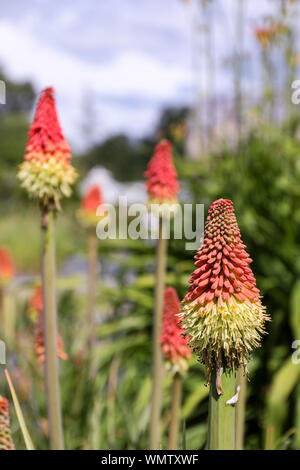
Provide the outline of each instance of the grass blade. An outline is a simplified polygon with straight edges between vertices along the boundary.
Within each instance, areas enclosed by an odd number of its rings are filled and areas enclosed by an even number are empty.
[[[30,436],[28,431],[19,401],[13,385],[8,370],[5,370],[5,374],[11,394],[13,400],[14,406],[19,424],[23,435],[27,451],[28,450],[35,450]]]

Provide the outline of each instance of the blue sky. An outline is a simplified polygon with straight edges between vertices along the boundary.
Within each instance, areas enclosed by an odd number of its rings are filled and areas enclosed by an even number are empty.
[[[75,145],[82,144],[81,126],[85,116],[91,116],[94,124],[93,138],[98,140],[114,132],[126,132],[137,138],[150,131],[157,120],[161,108],[166,105],[186,104],[192,105],[195,95],[195,77],[193,71],[192,17],[194,0],[26,0],[11,0],[1,5],[0,32],[0,63],[12,78],[18,80],[29,79],[33,82],[37,92],[45,86],[51,85],[56,88],[60,116],[66,134]],[[224,70],[223,62],[234,47],[234,10],[235,0],[215,0],[215,46],[220,59],[218,74],[218,89],[225,91],[231,87],[231,74]],[[247,13],[248,22],[246,39],[251,50],[251,24],[264,14],[272,12],[272,0],[248,0]]]

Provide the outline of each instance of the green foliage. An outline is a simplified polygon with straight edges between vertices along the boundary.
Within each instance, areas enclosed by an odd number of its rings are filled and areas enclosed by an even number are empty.
[[[94,166],[102,166],[112,171],[115,177],[121,181],[130,181],[138,179],[141,179],[148,160],[151,155],[153,148],[153,142],[146,140],[139,142],[132,141],[124,135],[117,135],[107,139],[102,143],[92,148],[88,153],[88,154],[81,157],[81,161],[84,168],[90,168]]]
[[[5,114],[20,113],[27,113],[31,111],[35,95],[32,84],[29,82],[18,82],[18,83],[11,81],[0,68],[0,79],[5,82],[6,94],[6,101],[5,105],[0,107],[0,114],[5,115]]]
[[[6,89],[6,103],[0,106],[0,150],[1,160],[0,183],[0,197],[4,200],[17,188],[16,173],[17,166],[23,158],[29,125],[27,114],[32,108],[34,97],[34,93],[32,85],[28,82],[20,83],[16,83],[9,80],[0,69],[0,79],[4,81]]]

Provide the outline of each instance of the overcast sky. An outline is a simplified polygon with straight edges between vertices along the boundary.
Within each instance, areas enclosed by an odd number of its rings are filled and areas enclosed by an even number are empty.
[[[192,65],[192,3],[197,0],[123,0],[11,0],[1,2],[0,35],[0,63],[11,77],[16,80],[31,79],[37,92],[45,86],[51,85],[55,87],[61,120],[66,134],[74,144],[82,142],[80,127],[85,115],[90,114],[95,122],[94,133],[100,139],[112,133],[124,131],[137,138],[150,131],[157,120],[161,107],[170,104],[192,104],[195,96],[195,78]],[[226,59],[235,43],[235,10],[236,0],[215,0],[215,46],[222,60]],[[264,14],[270,13],[276,2],[271,0],[247,0],[247,34],[251,33],[252,24]],[[217,87],[229,88],[232,80],[230,73],[219,69],[217,73],[222,73],[222,79]]]

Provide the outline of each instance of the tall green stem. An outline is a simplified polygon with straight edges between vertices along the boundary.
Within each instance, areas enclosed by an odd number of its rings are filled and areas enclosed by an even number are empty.
[[[182,380],[181,376],[178,372],[173,375],[172,394],[171,417],[169,432],[168,446],[168,450],[178,450],[178,439],[180,416],[181,403],[182,387]]]
[[[294,448],[298,450],[300,450],[300,383],[299,381],[296,387],[296,412],[295,421],[296,433],[294,443]]]
[[[64,446],[63,441],[62,423],[61,414],[58,365],[57,352],[57,330],[56,307],[56,289],[55,282],[56,278],[55,267],[55,244],[54,221],[54,215],[51,210],[43,215],[42,226],[42,276],[43,290],[44,312],[43,310],[44,322],[45,354],[45,380],[46,384],[50,442],[52,450],[62,450]]]
[[[163,218],[160,216],[159,223],[159,234],[156,259],[155,294],[155,307],[153,333],[153,350],[152,393],[152,405],[150,423],[150,431],[149,448],[152,450],[159,449],[160,439],[160,422],[162,393],[162,357],[160,341],[162,318],[165,280],[166,261],[167,247],[167,240],[163,238]]]
[[[90,229],[88,233],[88,326],[89,330],[88,335],[89,351],[91,351],[95,342],[96,337],[95,332],[95,311],[96,303],[97,281],[97,260],[98,262],[97,242],[98,242],[95,230]]]
[[[213,371],[210,389],[209,408],[208,450],[235,450],[235,406],[226,404],[236,393],[235,388],[236,381],[235,378],[234,373],[225,373],[219,378],[222,383],[223,394],[219,394],[220,390],[217,381],[218,379],[216,370]]]
[[[246,397],[247,379],[242,368],[239,368],[237,374],[237,385],[240,387],[238,400],[236,406],[236,450],[243,450],[244,442],[245,415]]]

